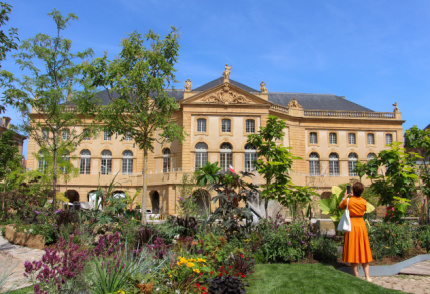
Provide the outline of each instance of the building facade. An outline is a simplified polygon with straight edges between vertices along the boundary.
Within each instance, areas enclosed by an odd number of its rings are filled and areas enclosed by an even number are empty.
[[[265,126],[269,115],[274,115],[285,120],[287,125],[282,143],[291,148],[293,154],[303,159],[294,161],[292,179],[294,184],[315,187],[319,193],[330,191],[331,186],[349,182],[351,178],[358,178],[353,171],[357,161],[366,161],[395,141],[402,142],[403,134],[401,114],[395,103],[393,112],[375,112],[339,96],[327,94],[281,93],[268,92],[263,81],[257,90],[230,79],[230,71],[227,67],[222,77],[192,90],[190,79],[186,81],[184,90],[168,91],[179,103],[179,109],[171,119],[182,126],[188,135],[182,144],[175,142],[156,145],[148,161],[148,179],[147,208],[155,212],[161,211],[171,214],[177,213],[175,204],[179,195],[178,187],[184,174],[190,174],[207,162],[218,162],[223,169],[233,166],[236,171],[254,171],[255,148],[247,143],[247,135],[258,132],[260,126]],[[71,157],[71,162],[79,169],[80,175],[66,182],[60,180],[59,191],[66,192],[71,201],[88,201],[88,197],[100,186],[105,187],[115,178],[117,194],[126,191],[133,195],[142,185],[143,153],[130,138],[120,138],[103,131],[98,137],[84,140]],[[28,167],[35,169],[39,168],[39,161],[33,156],[39,152],[37,144],[30,137],[28,153]],[[262,179],[257,172],[252,181],[256,184],[261,184]],[[103,91],[99,95],[102,101],[107,104],[107,95]]]

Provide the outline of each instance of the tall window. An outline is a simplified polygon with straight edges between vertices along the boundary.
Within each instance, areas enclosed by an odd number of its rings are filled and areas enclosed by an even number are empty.
[[[251,119],[247,119],[246,122],[246,133],[255,133],[255,120]]]
[[[63,130],[62,133],[62,139],[65,141],[69,140],[70,136],[70,130],[67,128]]]
[[[332,133],[329,134],[329,138],[330,144],[337,144],[337,134],[332,132]]]
[[[42,150],[40,150],[39,153],[39,158],[38,169],[42,172],[46,172],[48,167],[48,162],[45,160],[44,155]]]
[[[70,162],[70,152],[66,150],[62,156],[63,161],[66,163],[66,162]],[[68,171],[65,166],[61,167],[60,166],[60,170],[64,173],[62,174],[68,174]]]
[[[126,132],[128,133],[124,136],[124,141],[132,141],[133,139],[130,132]]]
[[[89,130],[87,129],[83,129],[83,140],[87,141],[90,140]]]
[[[197,120],[197,132],[206,132],[206,119],[202,118],[198,119]]]
[[[200,142],[201,143],[197,143],[195,147],[195,169],[198,170],[204,165],[208,162],[208,147],[206,143]]]
[[[388,145],[392,144],[393,140],[393,138],[392,134],[386,134],[386,144]]]
[[[123,158],[122,161],[122,174],[132,174],[133,172],[133,152],[129,150],[127,150],[122,153]]]
[[[229,165],[232,165],[232,145],[228,143],[222,143],[220,147],[220,166],[223,171],[227,171],[229,169]]]
[[[352,145],[355,145],[356,143],[356,137],[355,133],[349,133],[348,136],[348,143]]]
[[[231,132],[231,120],[229,119],[222,119],[222,132],[229,132],[227,133]]]
[[[111,139],[111,132],[107,130],[104,130],[104,141],[110,141]]]
[[[318,176],[320,175],[320,171],[319,156],[317,153],[313,152],[312,152],[309,157],[309,172],[311,176]]]
[[[255,162],[257,159],[257,152],[256,147],[250,144],[246,144],[245,147],[245,171],[248,172],[256,171]]]
[[[168,148],[163,151],[163,173],[171,172],[170,171],[170,148],[169,150]]]
[[[310,132],[310,144],[317,144],[318,142],[317,133],[315,132]]]
[[[112,155],[111,151],[107,150],[103,150],[101,154],[101,174],[103,175],[107,175],[112,173]]]
[[[90,174],[90,171],[91,153],[89,150],[85,149],[80,152],[80,174]]]
[[[373,133],[368,133],[367,136],[368,145],[374,145],[375,143],[375,138]]]
[[[329,156],[329,175],[332,176],[339,176],[339,158],[337,154],[335,153],[331,153]]]
[[[49,138],[49,129],[45,128],[43,129],[42,130],[42,140],[48,140]]]
[[[370,153],[367,155],[367,159],[368,161],[376,157],[376,154],[374,153]]]
[[[357,174],[354,170],[356,166],[358,159],[358,157],[356,153],[350,153],[348,157],[348,164],[349,176],[357,176]]]

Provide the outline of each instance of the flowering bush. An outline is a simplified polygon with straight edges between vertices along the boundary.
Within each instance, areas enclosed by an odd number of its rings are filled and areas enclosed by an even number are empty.
[[[387,210],[385,216],[384,221],[388,221],[398,223],[404,222],[401,219],[405,216],[407,209],[410,205],[410,200],[404,198],[394,197],[394,203],[391,207],[387,204]]]
[[[40,261],[25,262],[25,276],[30,277],[34,285],[34,290],[36,294],[55,293],[60,293],[66,285],[66,282],[69,281],[82,273],[89,255],[87,250],[82,250],[79,245],[73,244],[71,236],[68,244],[61,237],[54,249],[49,248],[45,249],[45,254]]]

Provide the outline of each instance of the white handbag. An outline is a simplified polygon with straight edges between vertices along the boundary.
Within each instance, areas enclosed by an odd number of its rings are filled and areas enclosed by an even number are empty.
[[[351,226],[350,213],[348,207],[349,201],[349,197],[347,200],[347,205],[345,210],[341,218],[337,228],[337,231],[344,232],[351,232]]]

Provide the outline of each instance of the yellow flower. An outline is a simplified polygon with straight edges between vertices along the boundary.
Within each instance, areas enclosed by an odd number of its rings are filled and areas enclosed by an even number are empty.
[[[205,263],[206,261],[206,260],[201,258],[197,258],[197,262],[200,262]]]
[[[386,249],[390,249],[390,247],[385,246]]]
[[[190,262],[194,262],[197,261],[193,258],[190,258],[189,261]]]
[[[192,270],[196,273],[200,273],[200,270],[198,269],[194,269]]]
[[[170,273],[169,277],[172,278],[172,275]]]
[[[187,267],[191,267],[190,268],[194,267],[194,263],[190,262],[187,262],[187,265],[186,263]]]

